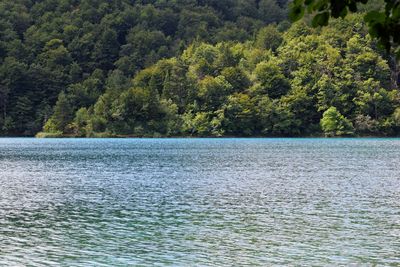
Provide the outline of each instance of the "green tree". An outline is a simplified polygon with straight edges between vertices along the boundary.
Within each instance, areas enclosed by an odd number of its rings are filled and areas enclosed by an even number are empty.
[[[255,94],[266,94],[272,98],[278,98],[285,94],[289,91],[290,87],[289,81],[287,79],[284,75],[279,65],[272,61],[262,62],[258,64],[255,70],[255,74],[259,82],[259,86],[255,87]]]
[[[61,92],[59,95],[57,102],[54,108],[54,112],[50,119],[47,121],[44,127],[44,131],[52,133],[57,132],[66,132],[67,128],[68,123],[69,124],[73,117],[73,111],[71,107],[70,102],[65,93]]]
[[[117,60],[118,56],[119,48],[119,44],[116,31],[109,29],[105,29],[101,34],[99,39],[95,44],[92,56],[94,61],[96,62],[96,66],[100,68],[105,70],[109,70],[113,68],[113,63]]]
[[[283,104],[278,100],[272,100],[267,96],[263,96],[258,99],[255,106],[256,118],[256,122],[255,124],[257,132],[263,135],[270,136],[297,136],[301,134],[301,130],[300,127],[301,121],[295,118],[295,115],[291,112],[289,108]]]
[[[187,113],[183,115],[183,131],[188,133],[192,135],[204,136],[208,136],[212,134],[213,126],[212,128],[211,120],[210,118],[211,114],[206,112],[199,112],[195,114],[191,113]]]
[[[260,30],[257,35],[255,43],[255,46],[261,49],[271,49],[272,51],[276,51],[276,49],[280,46],[283,41],[283,39],[282,35],[277,29],[275,25],[268,25]]]
[[[354,132],[352,123],[346,118],[334,107],[331,107],[323,113],[323,116],[320,123],[321,127],[324,132],[326,136],[333,136],[352,135]]]
[[[327,26],[330,17],[339,18],[339,17],[343,18],[350,12],[357,12],[359,8],[359,4],[364,4],[375,1],[361,0],[344,1],[340,0],[315,0],[311,1],[305,0],[296,0],[292,2],[290,10],[290,18],[294,21],[298,20],[304,16],[305,11],[314,14],[312,21],[313,26]],[[374,10],[370,10],[364,17],[369,27],[369,32],[373,37],[377,37],[382,45],[388,50],[393,46],[397,49],[397,53],[400,53],[400,47],[399,49],[400,39],[398,32],[400,21],[400,6],[397,0],[385,0],[385,4],[384,8],[378,4]]]
[[[238,67],[226,67],[221,71],[221,75],[225,78],[228,83],[232,85],[233,91],[234,92],[240,92],[245,90],[248,89],[251,84],[251,82],[248,76],[248,74]]]
[[[249,95],[241,93],[237,93],[228,97],[226,104],[223,106],[224,116],[223,124],[226,132],[231,135],[236,135],[249,136],[254,134],[254,130],[256,123],[254,120],[254,104],[252,100]]]
[[[226,80],[224,76],[210,77],[212,76],[207,76],[199,82],[199,89],[198,96],[205,110],[214,111],[218,109],[223,103],[226,99],[228,95],[232,92],[232,85]]]
[[[400,133],[400,107],[397,107],[392,116],[393,120],[394,128],[396,134],[399,135]]]
[[[361,83],[358,91],[354,101],[356,105],[356,109],[359,114],[369,115],[371,117],[376,120],[380,119],[380,118],[389,116],[393,113],[396,101],[397,101],[398,93],[397,91],[388,91],[380,87],[379,82],[373,80],[373,79],[369,79]]]
[[[80,108],[76,113],[73,121],[71,127],[72,128],[75,135],[81,137],[89,136],[91,134],[90,123],[90,115],[87,109],[85,108]]]

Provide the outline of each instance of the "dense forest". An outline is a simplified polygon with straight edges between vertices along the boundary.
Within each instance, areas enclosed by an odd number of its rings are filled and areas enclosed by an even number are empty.
[[[112,136],[303,136],[400,135],[400,96],[398,88],[398,68],[396,60],[379,47],[369,35],[360,13],[333,21],[325,28],[312,28],[307,17],[292,25],[286,19],[288,1],[284,0],[45,0],[3,0],[0,4],[0,135],[9,136],[79,136],[95,137]]]

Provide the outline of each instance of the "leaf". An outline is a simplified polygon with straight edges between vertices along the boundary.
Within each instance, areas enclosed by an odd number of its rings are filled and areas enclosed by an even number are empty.
[[[386,18],[385,14],[378,11],[371,11],[367,13],[364,18],[365,22],[369,23],[373,22],[378,23],[384,23]]]
[[[312,26],[315,27],[320,26],[324,26],[328,25],[329,17],[329,12],[327,11],[316,15],[313,19],[312,22]]]
[[[345,9],[343,9],[339,16],[342,18],[345,18],[348,13],[348,11],[346,7]]]
[[[312,4],[312,9],[315,10],[322,11],[327,9],[328,7],[328,2],[323,0],[321,0],[317,2],[313,5]]]
[[[304,15],[304,7],[301,5],[294,5],[294,3],[290,9],[289,14],[290,21],[291,20],[293,22],[300,20]]]
[[[378,35],[378,27],[377,29],[376,25],[371,25],[369,28],[369,34],[373,37],[377,37]]]
[[[392,13],[392,17],[393,19],[397,19],[397,21],[400,17],[400,5],[397,6],[397,7],[393,9]]]

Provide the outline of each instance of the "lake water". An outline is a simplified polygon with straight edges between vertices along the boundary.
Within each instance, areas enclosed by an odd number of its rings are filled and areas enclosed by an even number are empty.
[[[400,265],[400,139],[29,139],[6,139],[0,139],[0,266],[36,266],[51,265],[74,266],[205,266],[332,265]]]

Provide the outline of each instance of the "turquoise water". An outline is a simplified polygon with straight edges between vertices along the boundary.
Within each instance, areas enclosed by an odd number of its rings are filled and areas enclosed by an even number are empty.
[[[28,139],[0,139],[0,266],[36,266],[51,265],[74,266],[194,266],[343,265],[400,265],[400,139]]]

